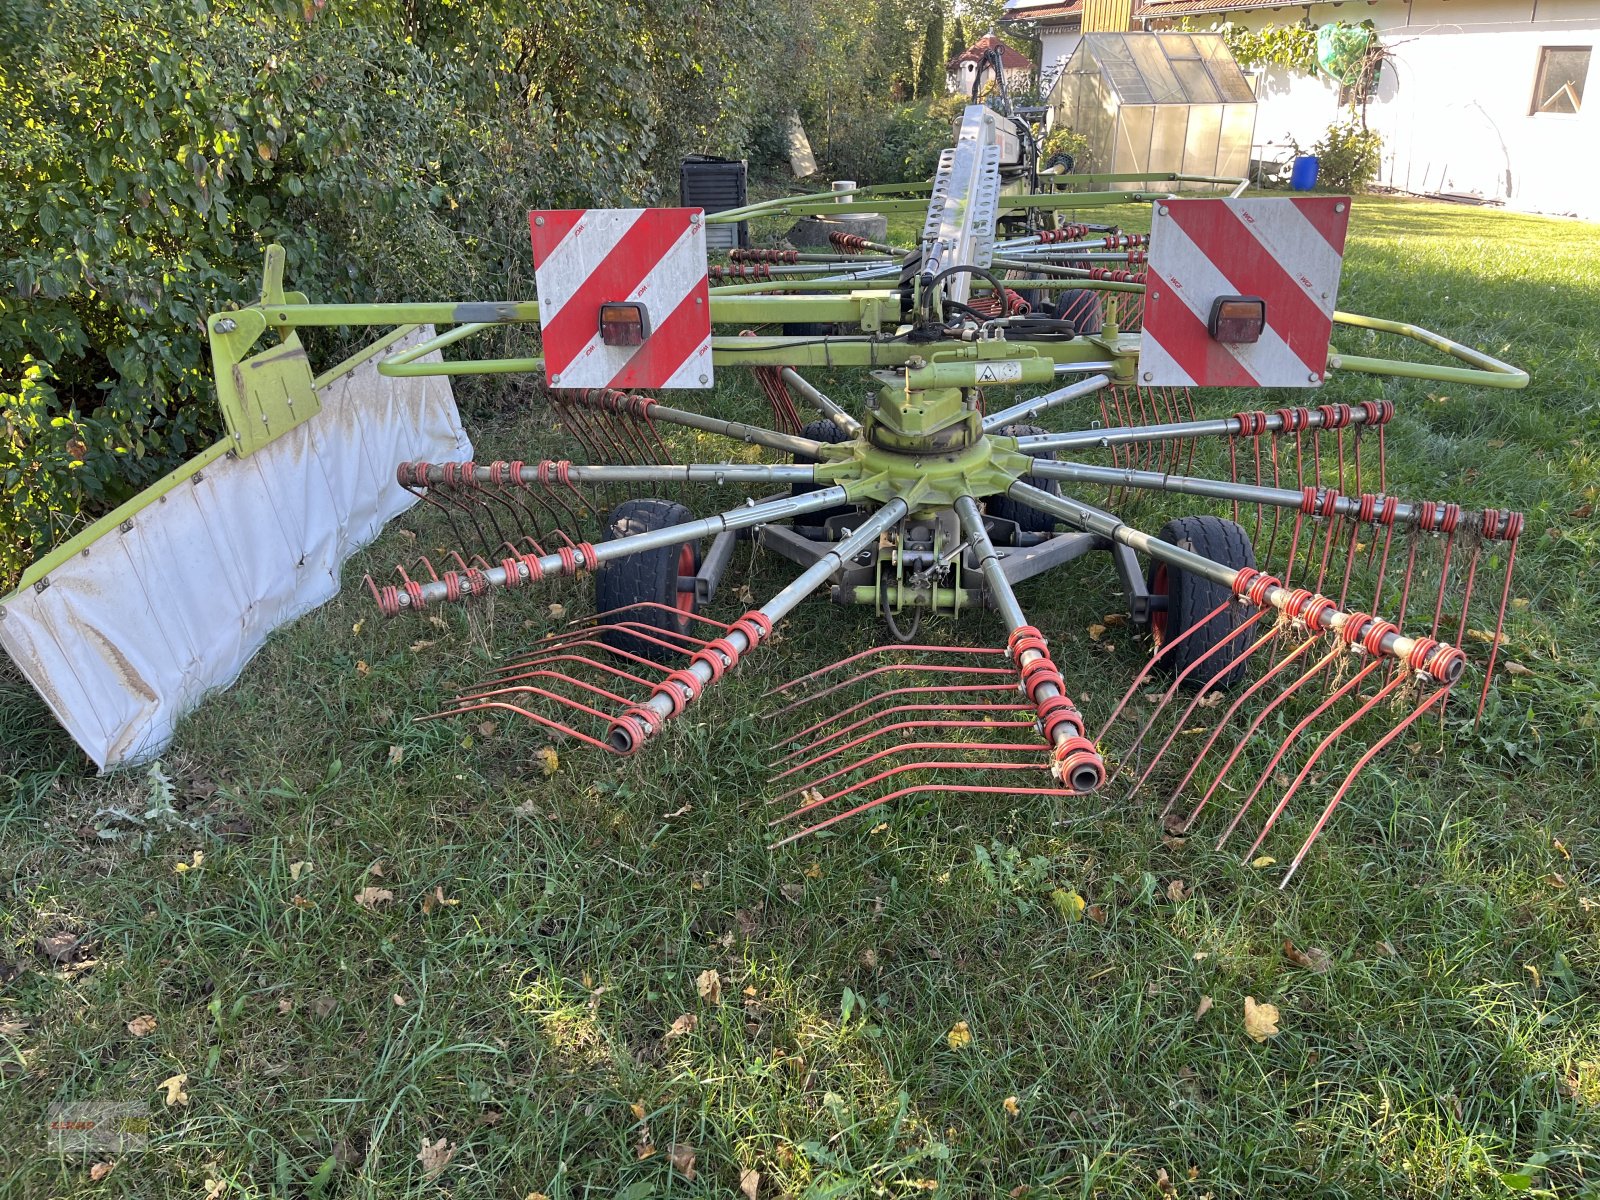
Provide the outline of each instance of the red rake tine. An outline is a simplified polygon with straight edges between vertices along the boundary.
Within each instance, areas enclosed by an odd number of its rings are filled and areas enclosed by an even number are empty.
[[[996,713],[1035,712],[1031,704],[1011,704],[997,705],[975,704],[956,705],[952,704],[928,705],[905,704],[889,707],[862,718],[812,743],[803,746],[779,759],[779,766],[886,717],[914,712],[929,713],[941,712],[952,713],[991,712]],[[795,743],[802,735],[797,735],[786,741]]]
[[[414,718],[417,723],[462,715],[476,711],[497,710],[508,711],[560,734],[572,737],[589,745],[616,754],[617,750],[606,742],[516,705],[501,701],[490,701]]]
[[[982,655],[1004,655],[1005,651],[995,648],[905,644],[898,643],[891,645],[874,647],[848,656],[828,665],[788,681],[768,691],[763,698],[774,697],[874,656],[893,653],[932,653]]]
[[[844,753],[893,733],[916,729],[984,729],[989,730],[1032,729],[1036,726],[1033,720],[1014,722],[984,721],[944,721],[922,720],[898,722],[855,738],[793,766],[769,778],[768,783],[775,783],[798,772],[831,760]],[[812,781],[813,784],[823,782],[862,764],[856,763]],[[935,743],[939,747],[956,747],[967,743]],[[898,747],[882,752],[888,754],[898,752]],[[1026,749],[1037,751],[1039,747],[1027,745]]]
[[[1001,762],[933,761],[902,764],[888,768],[829,795],[820,797],[768,822],[769,827],[796,819],[818,808],[892,777],[914,771],[934,770],[1037,771],[1049,776],[1049,765],[1038,761],[1023,763]],[[861,767],[896,753],[933,749],[956,749],[995,752],[1027,751],[1037,754],[1038,748],[1010,743],[909,743],[861,760],[855,767]],[[848,812],[839,814],[823,824],[829,824],[882,802],[881,798]],[[808,789],[799,789],[787,795],[803,795]],[[940,790],[950,790],[948,784]]]
[[[1180,829],[1187,831],[1205,808],[1247,745],[1269,716],[1338,659],[1345,649],[1343,645],[1337,645],[1276,696],[1259,712],[1236,742],[1231,752],[1197,805],[1181,824]],[[1308,638],[1302,648],[1317,644],[1315,638]]]
[[[1013,683],[990,683],[989,684],[913,686],[886,690],[872,695],[837,712],[785,739],[784,743],[793,743],[865,708],[871,707],[883,700],[901,696],[922,695],[947,695],[970,692],[999,692],[1014,693],[1016,689]],[[805,751],[803,749],[791,753],[783,761]]]
[[[913,671],[923,674],[975,674],[990,678],[997,677],[1015,678],[1015,672],[1008,668],[995,668],[938,664],[923,664],[913,663],[880,666],[865,672],[859,677],[836,684],[795,701],[781,708],[765,714],[766,719],[774,719],[799,709],[844,689],[892,672]]]
[[[1243,704],[1290,666],[1315,643],[1314,639],[1305,639],[1239,695],[1219,719],[1206,742],[1186,773],[1174,789],[1160,815],[1164,822],[1169,815],[1175,803]],[[1186,827],[1199,813],[1198,807],[1182,824]]]
[[[1311,846],[1320,834],[1334,811],[1360,772],[1380,753],[1437,702],[1449,694],[1452,685],[1445,685],[1429,696],[1407,717],[1370,747],[1357,761],[1327,804],[1279,884],[1280,891],[1285,887],[1298,869]]]
[[[1197,688],[1189,702],[1177,719],[1162,745],[1152,758],[1129,794],[1135,794],[1147,781],[1180,733],[1215,681],[1247,661],[1269,642],[1280,636],[1284,624],[1278,623],[1216,670]],[[1251,623],[1266,615],[1264,610],[1251,618]],[[1235,636],[1249,626],[1247,622],[1231,636]]]
[[[1249,858],[1254,855],[1311,771],[1320,758],[1342,734],[1363,718],[1406,681],[1406,671],[1397,668],[1392,679],[1379,691],[1342,722],[1317,745],[1270,815],[1245,857]]]
[[[1278,764],[1294,745],[1302,733],[1320,716],[1355,688],[1383,664],[1383,660],[1375,659],[1328,696],[1292,730],[1272,757],[1257,783],[1218,840],[1215,848],[1219,850],[1236,830],[1262,789],[1266,786]]]
[[[1175,637],[1164,641],[1153,656],[1148,659],[1096,735],[1094,740],[1101,741],[1154,668],[1164,657],[1195,632],[1209,624],[1211,620],[1225,612],[1235,599],[1230,597],[1211,611],[1206,617]]]

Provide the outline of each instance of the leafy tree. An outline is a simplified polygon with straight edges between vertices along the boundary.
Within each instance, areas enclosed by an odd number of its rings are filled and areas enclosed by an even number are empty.
[[[963,21],[960,15],[956,15],[951,23],[949,35],[945,49],[945,58],[947,62],[962,53],[969,45]]]
[[[943,13],[938,12],[928,21],[922,45],[918,67],[916,95],[920,98],[928,99],[937,95],[943,90],[945,75]]]

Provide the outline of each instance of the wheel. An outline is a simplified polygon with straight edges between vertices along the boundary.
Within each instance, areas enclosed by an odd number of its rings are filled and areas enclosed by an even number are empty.
[[[841,444],[851,439],[832,419],[823,418],[807,423],[800,432],[801,437],[827,444]],[[820,526],[829,518],[849,511],[849,506],[845,505],[817,511],[799,518],[798,522],[810,526]],[[810,483],[793,483],[791,487],[791,495],[799,496],[818,491],[821,485]],[[794,458],[796,464],[814,464],[819,461],[798,453]]]
[[[690,616],[699,610],[695,591],[679,591],[679,577],[692,577],[700,570],[701,554],[698,543],[686,543],[637,553],[601,566],[595,573],[596,611],[602,614],[644,602],[665,607],[634,610],[600,618],[601,625],[628,622],[656,628],[668,634],[690,632]],[[605,540],[658,530],[691,520],[693,515],[679,503],[659,498],[639,498],[626,501],[615,508],[607,520]],[[669,647],[630,632],[614,630],[602,633],[603,640],[612,648],[660,662],[676,662],[680,656]],[[677,640],[667,636],[660,640],[677,645]]]
[[[1103,306],[1100,294],[1093,289],[1068,289],[1059,293],[1052,309],[1056,319],[1069,322],[1076,335],[1097,335],[1103,331]]]
[[[1053,531],[1056,523],[1055,517],[1003,495],[987,497],[986,510],[991,517],[1015,522],[1023,532],[1048,533]],[[1011,424],[999,428],[995,433],[1000,436],[1015,437],[1039,435],[1047,432],[1044,428],[1030,424]],[[1060,496],[1060,482],[1035,476],[1024,476],[1021,481],[1053,495]],[[1055,453],[1051,451],[1034,456],[1054,459]]]
[[[1165,598],[1165,606],[1153,608],[1151,615],[1152,635],[1158,648],[1205,620],[1208,615],[1233,597],[1230,588],[1156,561],[1148,572],[1148,588],[1153,599]],[[1195,552],[1234,570],[1257,565],[1253,546],[1241,526],[1232,521],[1209,515],[1197,515],[1170,521],[1159,530],[1159,539]],[[1247,617],[1242,605],[1231,603],[1162,657],[1157,664],[1172,675],[1183,672],[1231,634]],[[1207,659],[1183,684],[1190,690],[1197,690],[1206,679],[1235,658],[1248,644],[1241,638]],[[1248,664],[1242,661],[1211,682],[1210,690],[1225,690],[1242,679]]]

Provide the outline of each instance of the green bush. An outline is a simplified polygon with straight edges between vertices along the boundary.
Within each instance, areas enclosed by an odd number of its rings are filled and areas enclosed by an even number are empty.
[[[1365,128],[1354,118],[1332,124],[1309,153],[1319,158],[1318,180],[1319,186],[1330,190],[1355,193],[1366,190],[1376,178],[1379,170],[1382,138],[1375,132]]]
[[[266,243],[285,244],[290,285],[319,300],[496,299],[532,292],[525,215],[528,207],[652,202],[675,194],[677,160],[687,151],[738,152],[771,107],[793,101],[768,83],[788,37],[789,7],[742,0],[617,5],[611,0],[552,0],[513,6],[490,0],[428,6],[382,0],[213,0],[152,6],[142,0],[0,0],[0,292],[0,592],[40,553],[177,465],[219,433],[203,326],[207,313],[249,299]]]

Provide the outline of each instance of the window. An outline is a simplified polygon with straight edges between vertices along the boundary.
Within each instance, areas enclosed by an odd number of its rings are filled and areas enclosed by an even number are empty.
[[[1542,47],[1540,53],[1531,114],[1575,115],[1581,110],[1585,80],[1590,65],[1591,47]]]

